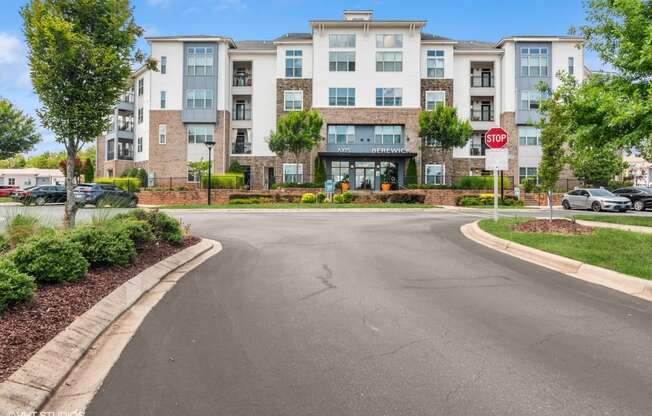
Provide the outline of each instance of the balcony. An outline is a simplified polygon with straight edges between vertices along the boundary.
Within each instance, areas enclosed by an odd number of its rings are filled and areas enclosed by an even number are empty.
[[[471,95],[482,96],[495,96],[495,79],[494,62],[471,62],[470,89]]]
[[[134,156],[133,147],[133,141],[129,140],[125,141],[122,140],[118,141],[117,151],[118,155],[117,160],[133,160]]]
[[[253,81],[252,74],[252,61],[237,61],[233,63],[232,95],[252,95],[252,85]]]
[[[495,87],[494,80],[494,76],[489,74],[483,74],[481,75],[473,75],[470,77],[471,85],[470,83],[471,88],[486,88]]]
[[[132,113],[134,112],[134,95],[133,91],[131,91],[121,95],[118,100],[117,105],[118,110],[123,111],[128,111]]]
[[[252,83],[252,79],[251,74],[247,73],[238,73],[240,74],[235,74],[233,78],[233,86],[236,87],[251,87]]]
[[[238,121],[242,121],[251,120],[251,109],[247,108],[238,108],[236,107],[232,115],[232,120]]]
[[[471,115],[470,120],[473,122],[494,122],[494,111],[493,106],[487,108],[487,107],[479,109],[471,109]]]
[[[251,142],[245,142],[238,140],[234,142],[233,142],[231,146],[231,154],[234,155],[244,155],[251,154],[252,150],[252,146]]]

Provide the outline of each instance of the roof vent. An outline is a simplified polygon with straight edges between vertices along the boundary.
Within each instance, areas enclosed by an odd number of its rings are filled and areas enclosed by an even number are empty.
[[[372,19],[373,14],[373,10],[345,10],[343,13],[344,21],[368,21]]]

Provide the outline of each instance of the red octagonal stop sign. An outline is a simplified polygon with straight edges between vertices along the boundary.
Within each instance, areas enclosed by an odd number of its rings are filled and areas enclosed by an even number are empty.
[[[485,143],[489,148],[496,149],[502,148],[506,146],[508,141],[508,133],[503,129],[499,127],[495,127],[497,128],[492,128],[485,133]]]

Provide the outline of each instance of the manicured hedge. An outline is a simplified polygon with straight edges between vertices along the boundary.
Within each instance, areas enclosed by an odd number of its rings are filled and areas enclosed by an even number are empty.
[[[49,235],[47,236],[34,238],[25,243],[20,245],[9,254],[10,258],[20,271],[34,277],[37,282],[59,283],[79,280],[87,272],[89,264],[82,254],[83,247],[79,244],[62,235]]]
[[[244,185],[244,174],[240,173],[227,173],[225,174],[215,175],[211,174],[211,189],[241,189]],[[208,188],[208,175],[201,177],[201,184],[202,188]]]
[[[96,178],[95,181],[96,183],[105,184],[114,184],[119,188],[126,191],[134,192],[138,192],[141,186],[141,182],[139,178],[135,177],[123,177],[119,178]]]
[[[464,176],[459,178],[459,179],[455,185],[455,188],[459,189],[480,190],[492,190],[494,186],[493,176]],[[503,177],[503,184],[504,188],[511,188],[511,182],[508,177]],[[499,179],[499,187],[500,185],[500,177]]]
[[[456,205],[461,206],[492,206],[494,202],[493,198],[493,194],[482,194],[478,195],[472,195],[460,196],[456,198]],[[507,206],[523,206],[523,201],[517,200],[514,196],[506,195],[502,198],[499,197],[498,205]]]

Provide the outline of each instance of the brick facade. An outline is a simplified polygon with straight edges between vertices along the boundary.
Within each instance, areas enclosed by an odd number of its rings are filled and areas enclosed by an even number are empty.
[[[426,91],[446,91],[445,104],[447,106],[453,106],[453,95],[454,79],[421,79],[421,89],[420,96],[421,108],[424,109],[426,108]]]
[[[276,110],[277,118],[287,113],[284,109],[284,91],[293,90],[299,90],[303,91],[303,110],[310,110],[312,107],[312,79],[306,78],[278,78],[276,86],[277,86],[276,97],[277,103]]]
[[[509,159],[508,164],[509,170],[505,174],[514,178],[514,183],[518,184],[518,139],[519,141],[518,129],[516,123],[516,116],[515,112],[504,112],[500,114],[500,125],[508,134],[509,139],[508,142],[507,147],[509,154]]]

